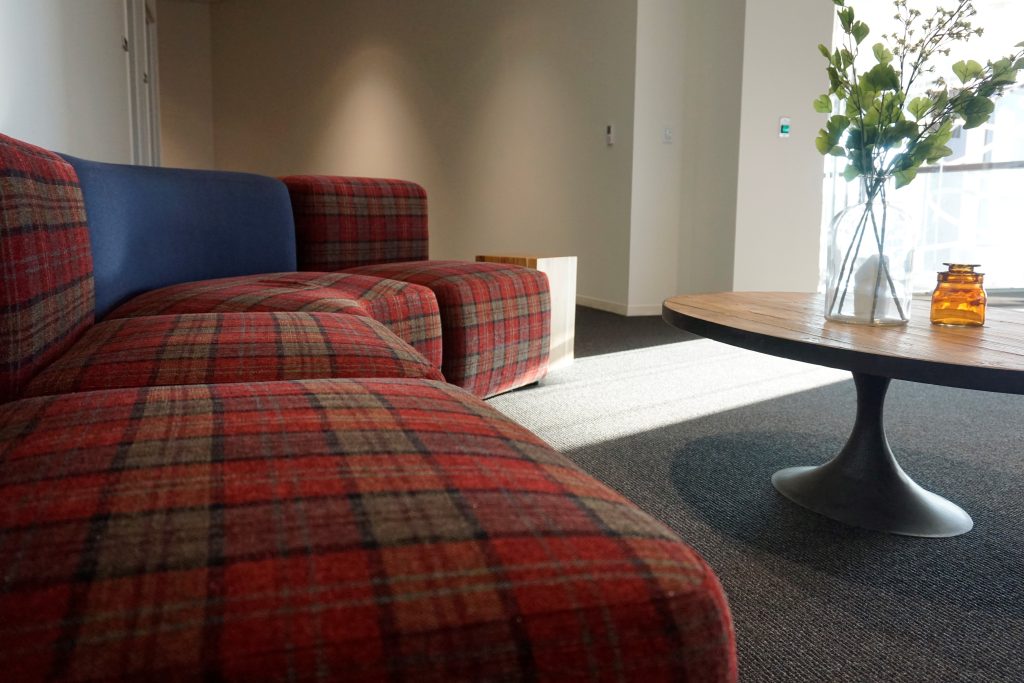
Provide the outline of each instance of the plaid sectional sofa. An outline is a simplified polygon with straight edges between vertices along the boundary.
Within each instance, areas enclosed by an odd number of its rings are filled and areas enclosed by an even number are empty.
[[[424,261],[426,233],[422,190],[410,184],[362,179],[273,179],[152,169],[110,168],[57,155],[0,134],[0,670],[8,680],[429,680],[735,680],[737,672],[730,614],[720,584],[703,560],[671,532],[478,398],[541,375],[546,283],[533,274]],[[299,272],[288,260],[324,270]]]

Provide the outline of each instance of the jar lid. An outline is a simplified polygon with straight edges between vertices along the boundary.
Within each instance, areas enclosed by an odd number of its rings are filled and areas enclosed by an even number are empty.
[[[943,262],[943,265],[947,266],[950,273],[961,273],[965,274],[970,273],[975,273],[974,269],[980,266],[982,264],[967,264]]]

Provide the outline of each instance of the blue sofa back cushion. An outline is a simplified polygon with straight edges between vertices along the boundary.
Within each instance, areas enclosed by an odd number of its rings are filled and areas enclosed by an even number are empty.
[[[152,289],[195,280],[296,270],[295,227],[289,196],[285,185],[277,179],[251,174],[132,166],[89,161],[63,155],[78,174],[84,198],[95,271],[96,316],[98,320],[125,300]]]

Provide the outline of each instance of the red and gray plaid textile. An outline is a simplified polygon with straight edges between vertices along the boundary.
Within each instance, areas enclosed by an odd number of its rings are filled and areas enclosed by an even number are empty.
[[[0,270],[3,284],[0,288],[0,403],[15,398],[35,372],[61,354],[93,322],[95,302],[91,252],[83,200],[76,173],[70,165],[55,154],[0,134]]]
[[[693,550],[622,497],[577,469],[533,435],[458,388],[423,380],[315,380],[309,381],[125,389],[26,399],[0,407],[0,669],[8,680],[547,680],[597,679],[730,681],[736,678],[733,634],[725,599],[715,576]]]
[[[437,367],[441,364],[441,331],[436,298],[429,288],[375,277],[336,273],[301,272],[244,276],[184,283],[147,292],[130,300],[113,311],[106,319],[152,315],[183,313],[270,311],[337,312],[371,317],[385,325]]]
[[[352,378],[423,378],[443,381],[442,374],[421,355],[378,322],[367,317],[330,313],[285,313],[253,312],[151,316],[110,320],[94,326],[69,351],[34,378],[23,395],[34,396],[103,389],[184,384],[244,382],[345,377]]]
[[[443,333],[443,357],[442,370],[447,380],[481,397],[487,397],[535,382],[546,374],[550,347],[550,293],[546,275],[535,270],[504,264],[451,261],[420,261],[353,268],[346,272],[376,276],[418,284],[430,288],[436,296],[440,310]]]
[[[401,180],[301,175],[282,178],[290,193],[296,228],[298,261],[300,270],[333,271],[353,266],[400,261],[424,260],[428,257],[427,200],[425,191],[419,184]]]

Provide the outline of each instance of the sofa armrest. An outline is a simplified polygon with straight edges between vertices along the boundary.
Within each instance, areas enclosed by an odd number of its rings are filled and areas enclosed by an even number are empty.
[[[331,271],[363,265],[428,259],[427,200],[424,188],[413,182],[389,179],[301,175],[282,178],[290,194],[296,229],[298,266],[300,270]]]

